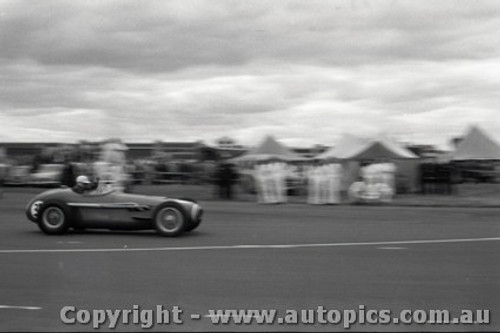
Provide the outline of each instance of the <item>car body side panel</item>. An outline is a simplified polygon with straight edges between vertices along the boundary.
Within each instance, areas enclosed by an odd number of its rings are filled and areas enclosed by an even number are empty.
[[[78,194],[72,197],[73,201],[68,200],[67,204],[71,209],[73,213],[73,223],[79,227],[92,228],[106,228],[111,229],[115,228],[124,229],[134,229],[149,228],[151,224],[152,213],[155,206],[162,200],[157,200],[153,197],[130,195],[118,192],[113,192],[106,195],[102,195],[95,196]]]
[[[152,222],[150,215],[142,217],[140,215],[132,216],[131,213],[124,209],[114,209],[92,208],[84,208],[75,210],[74,226],[85,228],[94,228],[117,229],[147,229],[151,228]]]
[[[93,208],[74,208],[75,219],[80,226],[91,227],[97,227],[101,226],[105,224],[108,225],[108,224],[113,225],[118,223],[121,224],[132,224],[141,221],[133,219],[131,213],[124,209],[123,208],[119,209]]]

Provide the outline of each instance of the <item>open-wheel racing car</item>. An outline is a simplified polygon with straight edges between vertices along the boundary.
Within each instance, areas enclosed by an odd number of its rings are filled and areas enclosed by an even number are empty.
[[[115,191],[111,189],[104,192],[84,194],[78,193],[69,188],[60,188],[43,192],[34,197],[28,204],[26,208],[26,214],[29,219],[37,224],[42,231],[47,234],[61,234],[72,228],[77,230],[90,229],[133,230],[139,230],[156,229],[160,235],[173,237],[185,232],[191,231],[198,227],[202,220],[203,208],[192,199],[175,199],[166,197],[132,194]]]

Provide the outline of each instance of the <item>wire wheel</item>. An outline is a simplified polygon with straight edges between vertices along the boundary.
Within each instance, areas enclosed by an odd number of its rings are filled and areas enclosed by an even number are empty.
[[[161,234],[165,236],[175,236],[179,234],[184,231],[186,221],[183,212],[179,208],[169,205],[164,207],[160,207],[155,215],[154,221],[157,231]]]
[[[62,233],[67,230],[68,224],[67,217],[63,209],[57,206],[48,206],[43,210],[39,224],[40,228],[47,234],[57,234]]]

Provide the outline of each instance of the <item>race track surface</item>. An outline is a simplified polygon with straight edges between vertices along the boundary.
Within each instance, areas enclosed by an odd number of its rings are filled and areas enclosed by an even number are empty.
[[[59,236],[47,236],[24,217],[24,207],[32,194],[25,192],[6,192],[0,203],[0,331],[95,331],[90,324],[64,324],[59,314],[66,305],[88,310],[156,309],[157,305],[167,309],[180,308],[182,323],[156,324],[147,331],[343,331],[343,324],[233,324],[212,324],[209,309],[261,310],[274,309],[282,316],[287,310],[352,309],[360,311],[388,309],[392,311],[445,309],[456,315],[463,309],[489,309],[490,325],[413,325],[392,324],[380,325],[352,324],[351,331],[500,331],[500,228],[499,209],[481,208],[421,208],[370,206],[311,206],[296,204],[263,206],[254,203],[209,201],[200,203],[205,207],[205,218],[199,229],[177,238],[164,238],[153,232],[122,232],[96,231],[72,232]],[[113,331],[142,331],[141,324],[119,324]],[[99,330],[110,331],[108,321]]]

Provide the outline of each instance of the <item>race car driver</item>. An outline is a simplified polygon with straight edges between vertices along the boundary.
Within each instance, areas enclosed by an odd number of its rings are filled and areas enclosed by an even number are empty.
[[[84,175],[81,175],[76,178],[76,184],[72,189],[75,193],[83,194],[93,190],[91,181],[90,181],[88,177]]]

